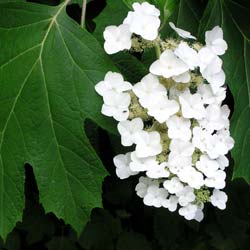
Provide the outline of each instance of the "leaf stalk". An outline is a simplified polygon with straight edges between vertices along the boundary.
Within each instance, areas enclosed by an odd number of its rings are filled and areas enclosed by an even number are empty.
[[[84,28],[85,28],[85,24],[86,12],[87,0],[83,0],[82,6],[81,21],[81,27]]]

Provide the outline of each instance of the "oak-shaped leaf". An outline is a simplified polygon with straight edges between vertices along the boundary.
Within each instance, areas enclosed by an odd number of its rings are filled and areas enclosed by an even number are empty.
[[[22,213],[24,206],[24,164],[29,163],[33,168],[39,191],[40,200],[46,212],[53,212],[56,216],[72,226],[79,234],[87,220],[92,208],[101,206],[101,188],[103,179],[106,174],[101,162],[88,140],[84,128],[84,122],[87,117],[103,128],[113,131],[114,125],[111,119],[105,119],[100,112],[102,99],[94,92],[94,85],[103,78],[107,70],[115,70],[113,64],[94,37],[67,16],[66,7],[69,1],[67,0],[60,5],[53,7],[31,3],[17,3],[13,2],[0,4],[0,139],[0,234],[4,239],[22,217]]]

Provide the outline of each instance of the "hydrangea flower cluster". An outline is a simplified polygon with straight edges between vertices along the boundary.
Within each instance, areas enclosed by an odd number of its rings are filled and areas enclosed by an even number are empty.
[[[177,39],[172,38],[165,40],[161,40],[158,33],[160,25],[160,11],[154,6],[146,3],[133,3],[133,11],[129,12],[123,23],[119,26],[110,26],[105,29],[104,34],[105,42],[104,47],[108,55],[126,49],[133,49],[133,39],[138,38],[142,42],[135,45],[143,50],[147,44],[154,44],[161,53],[159,57],[150,67],[149,74],[142,78],[140,82],[133,85],[125,80],[121,74],[113,72],[108,72],[103,80],[95,86],[97,93],[103,97],[102,114],[112,117],[119,122],[117,127],[121,137],[122,146],[134,147],[134,151],[115,156],[114,161],[117,176],[122,179],[139,174],[139,181],[135,189],[138,196],[142,198],[145,206],[164,207],[173,212],[177,210],[184,219],[201,221],[204,216],[203,212],[204,204],[209,202],[220,209],[226,209],[227,195],[222,190],[225,186],[226,173],[224,169],[230,165],[226,155],[234,147],[234,141],[229,132],[229,118],[230,110],[223,102],[226,96],[225,77],[220,56],[224,54],[227,49],[227,44],[223,38],[223,30],[217,26],[205,33],[205,46],[197,42],[194,36],[170,23],[171,28],[179,35]]]

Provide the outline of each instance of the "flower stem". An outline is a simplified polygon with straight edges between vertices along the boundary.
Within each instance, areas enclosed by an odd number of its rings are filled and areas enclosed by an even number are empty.
[[[155,45],[155,50],[157,58],[157,59],[160,58],[161,52],[160,45],[158,44]]]
[[[81,27],[84,28],[85,28],[85,24],[86,10],[87,0],[83,0],[82,6],[81,21]]]

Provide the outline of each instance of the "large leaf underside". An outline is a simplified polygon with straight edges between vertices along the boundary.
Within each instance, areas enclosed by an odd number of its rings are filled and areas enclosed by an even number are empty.
[[[82,29],[67,16],[65,10],[67,1],[60,6],[52,7],[26,3],[0,3],[0,132],[0,234],[4,239],[12,229],[17,221],[21,220],[24,206],[24,163],[32,164],[39,190],[40,200],[46,211],[55,213],[57,217],[62,218],[80,233],[93,207],[101,206],[101,184],[106,172],[84,133],[83,124],[87,117],[109,130],[113,129],[110,120],[106,120],[100,115],[101,99],[94,93],[94,85],[97,81],[101,80],[106,72],[115,68],[110,60],[106,57],[98,43],[88,32]]]

